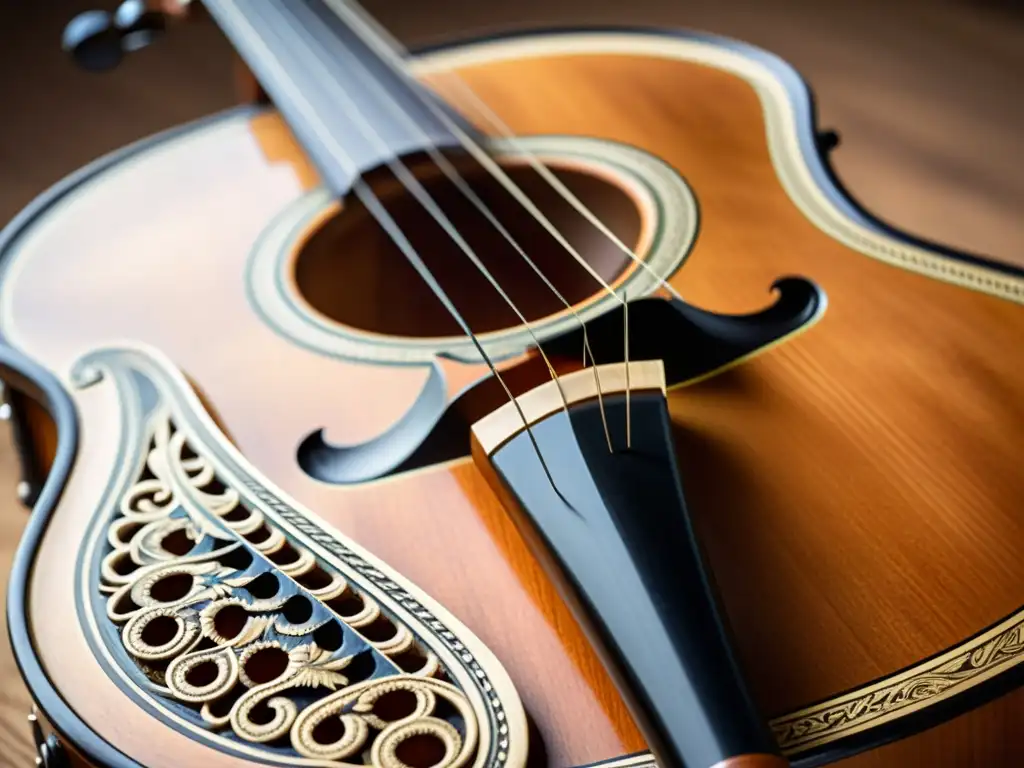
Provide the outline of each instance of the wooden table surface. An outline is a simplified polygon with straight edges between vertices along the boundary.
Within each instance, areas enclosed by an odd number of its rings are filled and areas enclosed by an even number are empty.
[[[882,218],[914,234],[1024,266],[1024,6],[1014,0],[971,2],[964,0],[849,0],[828,3],[791,0],[630,0],[528,0],[496,5],[469,0],[433,0],[429,3],[379,0],[364,5],[398,36],[411,44],[441,41],[446,35],[485,32],[508,27],[628,24],[687,27],[739,38],[777,53],[799,69],[815,90],[822,126],[839,129],[843,142],[833,159],[838,172],[855,197]],[[162,129],[231,105],[230,50],[216,28],[206,21],[191,25],[133,57],[114,73],[98,76],[76,72],[58,50],[61,27],[76,11],[116,3],[73,0],[17,0],[0,4],[0,194],[0,224],[52,183],[100,154]],[[34,755],[25,718],[30,703],[12,659],[6,632],[0,635],[0,766],[30,766]],[[7,428],[0,437],[0,586],[5,592],[8,570],[27,515],[14,497],[18,474]],[[912,744],[880,749],[869,762],[873,766],[905,766],[914,753]],[[942,766],[969,766],[970,745],[953,743]],[[1024,692],[1018,692],[1000,714],[1024,722]],[[985,738],[985,728],[972,729],[972,738]]]

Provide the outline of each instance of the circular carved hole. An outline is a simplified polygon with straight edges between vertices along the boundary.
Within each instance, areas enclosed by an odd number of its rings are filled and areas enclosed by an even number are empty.
[[[437,737],[427,734],[417,734],[400,742],[396,749],[396,755],[403,765],[410,766],[410,768],[428,768],[442,762],[446,754],[444,744]]]
[[[250,679],[257,684],[262,684],[275,680],[287,670],[288,654],[280,648],[268,647],[257,651],[246,661],[245,670]]]
[[[303,624],[311,618],[313,610],[311,602],[305,597],[301,595],[297,595],[288,599],[283,608],[283,613],[286,619],[291,623],[297,625]]]
[[[274,717],[274,712],[265,702],[261,702],[250,711],[249,717],[256,725],[265,725],[270,723]]]
[[[183,598],[188,595],[193,585],[193,577],[186,573],[178,573],[162,578],[153,585],[150,591],[151,597],[160,602],[169,603]]]
[[[147,645],[151,647],[160,647],[172,642],[178,631],[178,626],[176,621],[172,617],[166,616],[157,616],[146,623],[142,630],[141,637],[142,641]]]
[[[373,676],[377,669],[377,659],[371,651],[367,650],[357,655],[344,669],[343,673],[350,682],[352,684],[366,680]]]
[[[390,658],[399,668],[408,673],[417,672],[422,669],[426,661],[425,656],[414,646],[405,651]]]
[[[127,553],[126,553],[114,560],[112,567],[115,572],[116,573],[123,576],[132,573],[139,567],[131,558]]]
[[[349,591],[341,596],[330,600],[327,604],[343,618],[348,618],[358,615],[366,605],[359,594]]]
[[[397,629],[391,621],[382,615],[377,618],[369,625],[359,628],[359,632],[367,639],[373,642],[382,642],[393,638],[397,633]]]
[[[412,714],[416,707],[416,697],[412,692],[404,689],[389,692],[383,695],[373,706],[373,713],[386,722],[392,722]]]
[[[270,536],[270,530],[264,525],[244,535],[246,539],[253,543],[259,544],[267,540]]]
[[[239,571],[245,571],[251,564],[253,560],[252,554],[242,546],[240,546],[218,557],[220,564]]]
[[[115,612],[121,615],[125,615],[137,611],[140,607],[131,599],[130,591],[126,591],[119,599],[115,607]]]
[[[271,561],[279,565],[288,565],[295,562],[299,559],[299,554],[294,548],[286,544],[276,551],[267,555]]]
[[[316,629],[313,634],[313,641],[321,648],[330,651],[338,650],[343,645],[344,639],[343,631],[339,623],[335,621],[330,621]]]
[[[248,689],[241,684],[237,684],[229,693],[210,704],[210,711],[213,716],[217,718],[223,717],[229,714],[234,704]]]
[[[226,486],[218,479],[215,477],[201,489],[206,493],[213,495],[218,495],[223,494],[226,490]]]
[[[177,556],[183,556],[189,553],[195,544],[188,536],[185,529],[177,529],[163,538],[160,545],[169,552]]]
[[[299,576],[295,577],[297,582],[308,589],[313,590],[321,589],[328,586],[333,581],[330,575],[319,567],[315,567],[306,573]]]
[[[343,211],[320,226],[302,246],[293,268],[297,288],[314,310],[339,323],[377,333],[405,337],[462,336],[462,331],[401,251],[357,198],[346,198]],[[521,326],[520,319],[429,212],[385,169],[365,177],[432,274],[475,333]],[[406,163],[517,308],[531,321],[565,310],[565,306],[506,238],[437,166],[424,157],[409,157]],[[525,215],[520,203],[502,187],[501,183],[474,160],[452,156],[467,183],[548,280],[571,305],[599,294],[600,285],[533,216]],[[617,246],[584,218],[536,171],[526,164],[507,164],[504,170],[606,282],[613,281],[631,261]],[[622,188],[584,171],[551,166],[557,177],[628,246],[638,242],[641,221],[636,204]]]
[[[185,676],[186,683],[199,688],[212,684],[217,678],[218,674],[218,669],[215,661],[205,661],[191,668]]]
[[[232,604],[219,609],[214,619],[214,627],[217,633],[222,637],[228,640],[235,638],[243,629],[248,619],[248,615],[245,609],[241,605]]]
[[[313,740],[318,744],[327,745],[336,743],[341,740],[345,732],[345,728],[339,717],[328,717],[322,721],[313,729],[312,736]]]
[[[118,540],[126,544],[130,542],[137,532],[143,527],[141,523],[133,523],[122,525],[118,530]]]
[[[280,589],[280,584],[275,574],[271,572],[266,572],[247,584],[245,588],[251,594],[258,599],[263,600],[274,597]]]
[[[238,504],[229,512],[224,515],[223,519],[233,522],[239,522],[247,519],[250,515],[249,510],[240,504]]]

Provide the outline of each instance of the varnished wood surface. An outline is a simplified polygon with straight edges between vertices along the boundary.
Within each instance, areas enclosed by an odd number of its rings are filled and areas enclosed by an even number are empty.
[[[711,768],[785,768],[787,764],[786,760],[770,755],[745,755],[724,761]]]
[[[926,743],[924,739],[917,739],[907,743],[883,750],[854,762],[865,765],[871,764],[878,765],[888,764],[893,765],[902,765],[911,764],[907,761],[916,761],[920,764],[930,764],[925,761],[931,756],[932,764],[967,765],[973,764],[971,756],[980,754],[978,745],[986,745],[990,748],[983,754],[994,760],[999,758],[1001,753],[991,751],[991,744],[1002,738],[1006,750],[1011,750],[1013,746],[1005,741],[1005,734],[1012,732],[1007,728],[1012,718],[1020,716],[1021,697],[1017,695],[998,704],[941,729],[938,734],[930,734]],[[1014,240],[1012,230],[1016,223],[1012,216],[1005,215],[1006,223],[1000,228],[984,227],[988,237],[994,237],[993,232],[1001,233],[1002,240],[993,247],[983,248],[979,241],[985,240],[984,236],[973,241],[961,240],[962,244],[971,245],[977,248],[990,251],[997,255],[1008,257],[1019,251],[1020,239]],[[909,187],[915,190],[912,201],[906,201],[907,208],[904,221],[911,221],[915,215],[934,215],[934,208],[923,213],[917,209],[922,196],[939,194],[934,190],[936,186],[932,181],[931,173],[922,173],[918,172],[918,187]],[[27,755],[24,741],[14,742],[19,732],[28,733],[23,724],[23,713],[16,712],[18,705],[16,699],[10,708],[12,712],[10,738],[17,746],[4,751],[14,765],[20,763],[22,754]],[[941,221],[936,221],[934,227],[913,227],[918,231],[923,232],[941,239],[943,235],[943,226],[951,231],[957,227],[962,226],[969,229],[970,225],[952,221],[954,217],[943,216]],[[914,178],[915,170],[910,168],[902,172],[905,176],[900,176],[901,171],[896,171],[886,162],[876,162],[875,167],[884,166],[889,178]],[[963,182],[959,180],[954,184],[949,184],[948,193],[953,198],[961,194],[964,187],[971,187],[972,183],[984,185],[989,182],[984,180]],[[828,103],[828,82],[815,82],[816,86],[823,103]],[[20,511],[12,504],[14,514],[5,518],[5,524],[17,529]],[[897,211],[898,205],[882,209],[887,218],[900,222],[900,215]],[[990,218],[999,219],[1000,204],[994,203],[991,207],[997,211],[994,215],[991,210],[986,215]],[[993,128],[986,122],[979,124],[979,130],[998,133],[998,129]],[[951,625],[943,628],[950,636],[954,635],[957,627],[952,625],[956,622],[951,619]],[[1001,40],[1007,33],[1005,29],[993,30],[992,34]],[[970,606],[966,606],[969,614],[962,617],[962,621],[967,623],[976,618],[970,612]],[[841,172],[843,153],[848,152],[850,143],[848,134],[847,149],[841,150],[838,163]],[[1005,759],[1011,759],[1018,753],[1010,751],[1006,751],[1001,754]],[[993,199],[1003,200],[1008,195],[992,193]],[[16,201],[13,207],[26,201],[30,195],[26,195]],[[174,117],[171,113],[175,109],[180,109],[180,105],[171,105],[168,117]],[[890,181],[885,185],[885,189],[891,189],[897,185]],[[787,52],[776,45],[776,51],[785,56]],[[1006,153],[1012,155],[1014,148],[1008,145]],[[402,570],[409,571],[399,562],[394,563]],[[200,86],[191,84],[186,87],[201,90]],[[14,484],[13,472],[11,482],[6,486],[13,489]],[[981,121],[979,116],[971,118],[960,117],[960,119],[973,119]],[[936,156],[946,156],[940,150],[935,152]],[[1006,182],[1011,188],[1015,182],[1011,179]],[[906,648],[907,655],[912,656],[912,649]],[[959,540],[949,542],[950,546],[955,546]],[[947,238],[956,241],[958,234]],[[721,31],[732,32],[732,30],[723,27]],[[809,364],[806,360],[802,362],[806,369]],[[855,678],[854,671],[850,670],[851,678]],[[872,157],[869,151],[865,148],[868,158]],[[918,130],[925,130],[927,126],[922,125]],[[937,322],[942,323],[944,319],[937,317]],[[913,311],[913,306],[909,306],[907,312]],[[710,419],[715,418],[712,408]],[[948,104],[946,108],[952,109],[954,105]],[[75,158],[74,162],[87,158]],[[914,185],[914,181],[902,183]],[[851,180],[851,184],[857,192],[855,185]],[[963,48],[969,48],[965,42]],[[939,489],[948,493],[948,489]],[[901,649],[896,649],[897,656]],[[867,168],[872,165],[868,161]],[[1006,168],[1013,167],[1010,163]],[[850,99],[856,102],[852,95]],[[880,158],[885,155],[875,155]],[[862,194],[861,197],[871,197]],[[939,486],[944,484],[939,480]],[[1001,191],[1006,192],[1005,186]],[[722,403],[721,408],[727,407]],[[176,78],[170,77],[172,82]],[[850,682],[857,682],[856,678]],[[1007,236],[1007,231],[1012,233]],[[709,429],[714,426],[709,424]],[[13,542],[13,530],[11,538]],[[877,204],[872,207],[878,208]],[[177,77],[181,77],[180,72]]]

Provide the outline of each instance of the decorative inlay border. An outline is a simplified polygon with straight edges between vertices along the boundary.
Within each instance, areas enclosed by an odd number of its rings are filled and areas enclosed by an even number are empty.
[[[356,749],[365,752],[358,763],[393,768],[399,743],[412,735],[430,733],[447,748],[446,766],[522,766],[528,749],[524,712],[510,679],[492,654],[450,615],[381,562],[289,500],[256,475],[214,425],[179,372],[155,350],[130,346],[93,352],[81,360],[71,376],[79,388],[108,378],[114,382],[122,411],[119,464],[93,522],[80,561],[79,607],[91,642],[110,674],[155,716],[218,749],[267,762],[288,765],[333,765]],[[411,692],[419,703],[413,712],[391,724],[373,713],[373,702],[398,688]],[[340,717],[345,731],[326,747],[313,737],[314,729],[330,717]],[[253,720],[250,713],[263,703],[276,713],[270,723]],[[367,632],[380,620],[391,624],[391,632],[375,641]],[[335,641],[324,648],[317,632],[330,624],[336,629]],[[349,683],[358,656],[370,657],[372,665]],[[230,633],[218,619],[221,611],[235,611]],[[268,654],[276,654],[279,666],[267,680]],[[339,599],[356,596],[360,604],[346,611]],[[410,650],[418,652],[410,669],[399,665]],[[447,701],[445,718],[432,714],[440,699]],[[217,708],[233,691],[239,696]],[[267,579],[277,585],[266,594]]]
[[[1020,610],[982,634],[931,659],[847,693],[772,720],[770,725],[781,748],[786,754],[793,755],[918,712],[958,694],[1024,662],[1024,610]]]
[[[271,222],[255,244],[247,264],[246,289],[251,306],[276,334],[316,353],[341,359],[388,364],[432,364],[439,355],[479,362],[476,347],[464,337],[416,338],[388,336],[340,324],[321,315],[300,295],[291,278],[296,243],[335,202],[325,189],[316,189],[298,199]],[[596,138],[555,136],[530,136],[512,143],[493,140],[495,153],[515,159],[519,151],[526,150],[554,166],[583,168],[586,172],[610,178],[627,190],[639,210],[643,224],[640,244],[636,247],[646,267],[630,264],[614,288],[627,290],[632,299],[650,294],[683,265],[698,237],[699,217],[697,201],[686,181],[669,165],[640,149]],[[595,296],[572,312],[564,310],[531,323],[532,331],[543,341],[558,336],[607,311],[618,299],[600,291],[595,282]],[[522,354],[535,343],[530,329],[521,326],[478,334],[477,338],[491,359],[497,360]]]
[[[770,156],[781,184],[806,217],[822,231],[860,253],[901,268],[1019,303],[1024,303],[1024,276],[984,264],[983,260],[943,254],[930,246],[913,242],[906,236],[889,230],[867,216],[838,189],[819,156],[814,133],[814,115],[807,88],[796,71],[776,55],[733,40],[694,33],[676,33],[666,30],[594,30],[537,31],[446,47],[414,59],[410,65],[418,75],[442,74],[450,70],[506,59],[575,55],[640,55],[678,60],[713,67],[743,79],[755,90],[763,108]]]
[[[530,31],[443,48],[415,58],[411,65],[418,75],[442,75],[446,71],[513,58],[583,55],[656,56],[714,67],[745,80],[755,91],[763,108],[770,156],[781,183],[790,198],[816,227],[856,251],[897,267],[1017,303],[1024,303],[1024,273],[1017,269],[985,264],[985,260],[941,251],[888,228],[866,215],[838,189],[819,155],[815,133],[815,117],[808,89],[796,71],[775,55],[734,40],[680,30],[614,29]],[[939,709],[964,711],[994,695],[983,691],[1024,681],[1024,650],[1021,643],[1024,606],[990,628],[928,659],[839,695],[769,721],[785,755],[797,766],[818,764],[843,757],[879,743],[905,736],[949,717]],[[602,768],[653,768],[657,762],[648,753],[601,763]]]

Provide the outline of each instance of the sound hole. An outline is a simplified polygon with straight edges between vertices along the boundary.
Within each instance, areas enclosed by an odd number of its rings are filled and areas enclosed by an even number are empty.
[[[373,707],[373,713],[385,721],[392,722],[411,715],[416,709],[416,695],[405,689],[389,692],[376,701]]]
[[[414,768],[429,768],[442,762],[446,753],[444,745],[438,738],[428,734],[417,734],[403,741],[396,747],[396,755],[402,764]]]
[[[313,590],[322,589],[332,583],[332,577],[319,567],[315,567],[306,573],[294,577],[298,583],[307,588]]]
[[[161,542],[161,546],[166,550],[174,555],[183,556],[187,554],[193,548],[194,543],[189,537],[185,529],[177,529],[164,537]]]
[[[336,717],[331,717],[322,721],[313,729],[312,736],[313,740],[319,744],[326,745],[333,744],[341,740],[344,735],[345,731],[344,725],[340,719]]]
[[[229,605],[220,609],[217,613],[214,619],[214,627],[218,634],[226,640],[230,640],[236,637],[242,630],[245,626],[248,620],[248,614],[242,606],[238,605]]]
[[[169,603],[182,599],[189,593],[193,585],[193,577],[186,573],[179,573],[162,578],[151,587],[150,594],[158,602]]]
[[[173,640],[177,634],[178,626],[175,620],[168,616],[157,616],[145,624],[141,634],[142,641],[151,647],[160,647],[165,645]]]
[[[370,624],[360,628],[361,633],[372,642],[382,642],[391,639],[396,635],[397,629],[385,616],[380,616]]]
[[[283,608],[282,612],[287,620],[292,624],[298,625],[303,624],[311,618],[313,607],[310,601],[305,597],[301,595],[297,595],[288,599]]]
[[[115,559],[112,564],[113,570],[118,574],[124,576],[132,573],[139,567],[131,558],[127,553]]]
[[[245,666],[246,673],[252,681],[258,685],[266,683],[276,679],[286,671],[288,663],[288,654],[280,649],[271,647],[258,650],[249,658]]]
[[[276,576],[271,572],[267,572],[262,574],[252,581],[245,585],[245,589],[258,599],[263,600],[271,598],[277,594],[280,588],[280,584]]]
[[[342,212],[327,221],[307,239],[296,258],[294,275],[298,291],[315,310],[340,323],[373,332],[404,337],[460,336],[462,331],[407,258],[357,198],[349,196]],[[454,240],[431,215],[389,172],[379,171],[366,178],[432,274],[475,333],[521,326],[521,321]],[[433,164],[416,159],[406,161],[469,246],[527,319],[533,321],[564,310],[564,304],[478,208]],[[574,305],[602,292],[602,285],[487,171],[462,159],[457,163],[469,186],[563,297]],[[530,166],[506,165],[507,174],[606,283],[613,281],[632,260],[584,217]],[[629,247],[636,245],[641,229],[640,213],[634,200],[621,188],[580,170],[551,168],[566,187]]]
[[[353,592],[347,592],[339,598],[335,598],[327,602],[328,606],[335,610],[338,614],[344,618],[349,618],[357,615],[366,607],[360,595]]]
[[[190,670],[186,675],[186,680],[190,685],[198,687],[204,687],[209,685],[215,681],[218,676],[218,666],[212,661],[205,661]]]

